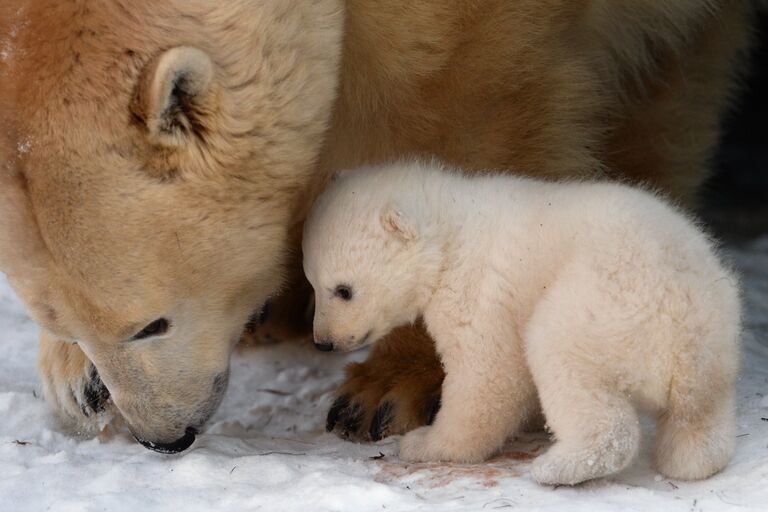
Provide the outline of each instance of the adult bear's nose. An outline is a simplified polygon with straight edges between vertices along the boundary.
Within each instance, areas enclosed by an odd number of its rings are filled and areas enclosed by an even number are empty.
[[[334,343],[328,340],[315,340],[314,343],[316,348],[319,350],[324,352],[333,351],[334,347]]]
[[[158,443],[146,440],[134,435],[136,440],[146,448],[160,453],[169,454],[173,454],[181,452],[187,449],[194,442],[197,432],[196,428],[188,427],[183,436],[175,441],[168,443]]]

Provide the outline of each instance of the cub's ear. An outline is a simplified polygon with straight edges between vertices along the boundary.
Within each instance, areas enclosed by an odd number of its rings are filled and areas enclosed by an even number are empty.
[[[385,206],[381,213],[380,220],[382,225],[386,231],[392,233],[403,241],[413,241],[417,239],[419,235],[417,226],[409,216],[405,214],[401,208],[394,204]]]
[[[150,141],[155,144],[169,147],[182,146],[192,133],[204,131],[206,116],[210,116],[214,94],[215,78],[214,66],[209,56],[202,50],[192,47],[181,46],[167,50],[148,64],[140,78],[130,110],[146,127]]]

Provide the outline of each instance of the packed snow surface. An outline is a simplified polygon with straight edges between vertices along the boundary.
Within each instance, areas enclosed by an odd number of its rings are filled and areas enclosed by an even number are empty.
[[[323,432],[324,417],[345,364],[366,354],[346,356],[320,354],[310,347],[284,344],[239,351],[234,357],[230,387],[223,405],[190,450],[178,455],[161,455],[142,448],[126,432],[92,439],[74,438],[59,427],[43,399],[35,367],[36,329],[5,280],[0,277],[0,511],[115,511],[180,510],[187,512],[216,510],[317,511],[419,510],[452,511],[508,509],[574,511],[641,510],[688,511],[768,510],[768,237],[725,253],[741,272],[747,313],[743,340],[744,368],[739,387],[739,436],[733,461],[724,472],[708,480],[692,483],[667,480],[651,467],[652,424],[646,421],[644,443],[639,460],[624,473],[577,487],[539,487],[530,477],[530,460],[549,446],[545,435],[532,435],[510,443],[502,455],[483,465],[407,464],[398,461],[396,437],[373,444],[354,444]]]

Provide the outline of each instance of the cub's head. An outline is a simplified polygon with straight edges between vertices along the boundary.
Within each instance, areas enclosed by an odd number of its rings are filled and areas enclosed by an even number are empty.
[[[230,2],[60,2],[56,0],[8,1],[0,10],[0,266],[43,330],[62,343],[77,343],[94,364],[134,435],[150,446],[180,448],[216,408],[226,387],[230,352],[249,317],[280,287],[292,231],[297,228],[335,96],[343,15],[337,0],[281,0]]]
[[[418,166],[414,166],[404,173],[401,166],[349,172],[335,179],[316,202],[305,224],[303,247],[305,273],[315,292],[314,338],[317,349],[347,351],[373,343],[397,326],[415,321],[434,283],[433,275],[439,267],[440,253],[432,242],[418,191]]]

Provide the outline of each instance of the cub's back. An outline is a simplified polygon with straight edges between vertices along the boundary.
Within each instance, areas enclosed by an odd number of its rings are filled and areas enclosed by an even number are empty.
[[[572,194],[564,195],[567,205],[561,213],[565,218],[571,211],[572,218],[568,221],[576,239],[573,258],[580,258],[618,291],[623,291],[629,303],[633,303],[642,311],[648,312],[675,303],[675,311],[666,311],[673,316],[700,315],[700,325],[710,324],[714,318],[704,318],[704,311],[720,310],[738,319],[739,304],[737,279],[722,262],[715,244],[700,226],[679,209],[661,197],[648,191],[619,184],[607,183],[582,183],[563,186],[572,189]]]
[[[517,252],[522,241],[534,252],[539,252],[539,265],[561,265],[576,257],[582,257],[607,269],[642,269],[672,278],[679,278],[682,271],[701,276],[732,277],[719,259],[715,245],[700,226],[667,199],[648,190],[612,182],[547,182],[525,178],[502,176],[488,176],[478,179],[474,194],[483,199],[487,209],[497,214],[499,230],[507,234]]]

